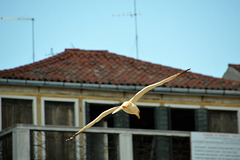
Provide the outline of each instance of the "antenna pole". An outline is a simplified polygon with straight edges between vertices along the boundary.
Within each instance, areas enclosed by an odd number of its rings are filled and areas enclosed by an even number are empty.
[[[33,54],[32,57],[33,55],[33,62],[35,62],[35,45],[34,41],[35,43],[34,38],[34,18],[32,18],[32,46],[33,52],[32,50]]]
[[[138,29],[137,18],[138,14],[137,13],[137,9],[136,0],[133,0],[134,6],[134,13],[132,14],[133,13],[127,14],[127,16],[134,17],[135,27],[135,38],[136,52],[136,59],[140,58],[139,57],[139,51],[138,36]],[[118,16],[125,16],[125,14],[121,15],[115,15]],[[114,14],[113,16],[115,16]]]
[[[135,34],[136,34],[135,38],[136,42],[135,41],[136,45],[136,56],[137,60],[139,58],[138,55],[139,57],[138,52],[138,33],[137,20],[137,14],[136,7],[137,9],[136,4],[136,0],[134,0],[134,13],[135,27]]]

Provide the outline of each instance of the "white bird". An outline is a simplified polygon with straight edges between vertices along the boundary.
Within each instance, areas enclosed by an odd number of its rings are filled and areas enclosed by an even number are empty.
[[[119,111],[122,110],[129,114],[133,114],[137,116],[140,120],[140,111],[138,107],[136,106],[136,102],[146,93],[152,89],[163,84],[168,82],[174,79],[184,73],[189,71],[191,69],[187,69],[187,70],[181,72],[173,75],[161,81],[150,85],[144,88],[135,94],[129,101],[125,101],[121,106],[114,107],[107,110],[103,112],[96,118],[91,122],[74,134],[74,135],[67,139],[65,140],[67,141],[72,139],[92,126],[106,116],[112,113],[113,114],[114,114]]]

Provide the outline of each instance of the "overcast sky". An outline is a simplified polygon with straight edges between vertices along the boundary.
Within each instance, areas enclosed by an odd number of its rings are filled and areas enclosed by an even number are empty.
[[[182,69],[192,68],[192,72],[217,77],[222,77],[227,68],[229,63],[234,64],[240,64],[240,0],[201,0],[197,1],[189,0],[136,0],[137,14],[138,41],[139,59],[141,60]],[[35,62],[49,57],[52,53],[56,54],[61,52],[68,48],[75,48],[91,50],[106,50],[121,55],[136,58],[135,24],[134,17],[129,15],[134,14],[134,0],[46,0],[1,0],[0,11],[0,17],[23,18],[34,18]],[[16,20],[0,20],[0,70],[13,68],[33,62],[32,35],[32,21]]]

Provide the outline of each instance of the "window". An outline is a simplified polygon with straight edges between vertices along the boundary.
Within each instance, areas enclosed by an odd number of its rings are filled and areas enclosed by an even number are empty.
[[[219,110],[209,110],[208,113],[208,127],[210,132],[219,132],[232,133],[236,133],[238,132],[237,121],[237,111],[233,111]]]
[[[202,124],[206,126],[203,122],[199,123],[198,121],[201,120],[205,121],[204,116],[205,112],[200,109],[200,106],[194,105],[172,104],[168,104],[167,107],[161,107],[161,110],[159,110],[159,114],[163,118],[159,118],[164,122],[160,122],[158,127],[162,129],[174,130],[183,131],[195,131],[199,129],[203,129]],[[190,159],[190,143],[189,138],[183,137],[161,137],[156,139],[158,140],[156,144],[158,147],[157,149],[160,155],[165,155],[166,158],[171,159]]]
[[[141,117],[139,120],[137,116],[133,115],[129,115],[130,121],[130,128],[147,129],[152,129],[156,128],[154,126],[154,111],[155,107],[150,107],[138,106],[140,110],[140,117]]]
[[[62,125],[75,126],[79,126],[79,110],[78,101],[77,99],[59,98],[49,98],[43,97],[41,102],[42,106],[41,105],[42,111],[42,124],[45,125],[45,124],[50,125]]]
[[[93,159],[106,159],[113,160],[118,159],[117,157],[119,156],[117,148],[117,138],[119,138],[115,135],[108,134],[100,134],[86,133],[86,142],[87,146],[86,151],[86,159],[90,160]],[[86,117],[85,118],[86,124],[92,121],[104,111],[115,106],[116,106],[120,105],[116,102],[100,101],[93,101],[89,100],[91,101],[85,102],[85,113]],[[120,114],[121,116],[121,112],[118,113],[113,115],[111,114],[107,116],[100,121],[96,123],[93,127],[111,127],[120,126],[122,125],[118,125],[118,119]]]
[[[74,102],[67,102],[49,101],[45,101],[45,105],[44,103],[45,109],[45,124],[52,125],[64,125],[73,126],[75,125],[74,118],[75,120],[74,113]]]
[[[204,116],[202,115],[206,113],[204,112],[203,112],[199,105],[177,104],[165,104],[166,107],[164,107],[166,111],[167,112],[163,115],[161,116],[166,116],[165,120],[167,121],[169,130],[188,131],[197,131],[199,127],[199,123],[197,121],[203,117],[200,118],[200,116]]]
[[[153,155],[155,147],[154,145],[155,143],[155,137],[151,136],[135,135],[133,135],[133,154],[134,160],[153,159],[154,157]],[[134,115],[129,115],[130,123],[130,128],[145,129],[155,129],[155,111],[156,107],[152,106],[144,106],[144,104],[142,105],[138,105],[138,106],[140,110],[140,119],[138,119],[138,117]]]
[[[195,124],[194,113],[194,109],[183,109],[175,108],[171,108],[170,111],[170,128],[171,130],[188,131],[194,131],[195,129]]]
[[[2,129],[4,129],[11,126],[12,125],[18,123],[32,124],[33,123],[32,100],[14,99],[7,98],[3,98],[2,101]]]
[[[91,103],[87,103],[86,112],[86,124],[90,122],[100,115],[100,114],[106,110],[111,108],[117,105],[111,104],[101,104]],[[95,127],[99,126],[98,127],[113,127],[114,125],[113,120],[114,122],[113,117],[115,115],[110,114],[94,125]],[[105,122],[105,126],[104,125]]]
[[[18,123],[29,124],[36,124],[36,101],[35,97],[25,96],[2,95],[1,95],[0,96],[0,109],[1,113],[0,118],[0,131],[7,128],[12,126],[13,125]],[[0,145],[0,159],[12,159],[12,136],[13,135],[9,134],[1,138]]]
[[[48,98],[44,97],[43,99],[42,97],[42,123],[46,125],[59,125],[74,126],[78,126],[78,120],[79,122],[78,113],[78,101],[77,99],[53,98]],[[79,148],[76,147],[76,146],[78,142],[74,139],[75,143],[65,143],[65,141],[64,140],[74,134],[75,133],[65,132],[46,132],[44,133],[43,134],[43,139],[45,139],[45,144],[44,142],[43,146],[45,150],[43,154],[45,159],[57,159],[61,160],[68,159],[77,159],[79,152]]]
[[[0,124],[0,130],[4,129],[18,123],[31,124],[36,124],[36,117],[37,119],[36,112],[36,101],[35,97],[25,96],[16,96],[0,95],[0,105],[1,103],[0,109],[1,113]]]

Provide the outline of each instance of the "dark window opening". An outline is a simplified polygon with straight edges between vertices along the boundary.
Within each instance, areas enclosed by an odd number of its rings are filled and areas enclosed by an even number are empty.
[[[133,146],[134,160],[153,159],[154,157],[153,153],[154,149],[154,137],[150,136],[137,135],[133,135]],[[130,115],[129,120],[130,118],[130,128],[145,129],[154,129],[154,107],[140,107],[138,106],[141,112],[140,113],[140,119],[135,115]]]
[[[133,154],[134,160],[148,160],[156,159],[155,154],[155,140],[153,136],[134,135],[133,136]]]
[[[140,113],[140,117],[142,118],[138,119],[139,118],[135,115],[130,115],[130,128],[145,129],[154,129],[154,109],[156,108],[152,107],[139,107],[139,108],[141,112]]]
[[[171,159],[176,160],[189,160],[190,158],[190,140],[189,138],[181,137],[172,137],[171,139],[172,143],[171,152],[171,156],[170,154]]]
[[[153,160],[161,159],[182,160],[189,160],[190,158],[190,139],[185,137],[174,137],[154,136],[150,136],[134,135],[133,138],[133,150],[134,150],[133,154],[134,160],[144,160],[148,159]]]
[[[104,159],[104,156],[106,156],[105,151],[106,145],[107,143],[107,155],[109,160],[113,160],[118,159],[119,155],[117,148],[118,144],[117,145],[118,140],[118,136],[116,135],[107,134],[89,133],[84,133],[86,134],[87,148],[87,160]],[[86,109],[85,107],[86,117],[86,123],[90,122],[96,118],[103,112],[117,105],[105,104],[86,103]],[[105,117],[95,124],[94,123],[93,127],[104,127],[104,123],[108,125],[105,127],[114,127],[114,116],[116,116],[117,115],[110,114],[109,115]],[[118,114],[120,113],[115,113]]]
[[[115,160],[119,159],[119,155],[118,140],[118,135],[114,134],[107,134],[89,133],[85,133],[86,135],[86,144],[87,142],[86,149],[86,160],[102,160],[106,159],[111,160]]]
[[[194,113],[194,109],[183,109],[171,108],[170,113],[170,119],[171,123],[170,128],[171,130],[188,131],[194,131],[195,129],[195,124]]]
[[[89,117],[86,117],[86,123],[88,123],[95,119],[96,118],[103,112],[113,107],[114,107],[114,105],[108,104],[98,104],[90,103],[87,105],[88,109],[86,107],[86,112],[90,112],[85,115],[89,115]],[[93,128],[94,126],[99,127],[97,126],[102,127],[103,127],[103,122],[106,121],[107,121],[107,127],[111,127],[115,126],[112,124],[114,123],[113,116],[115,115],[110,114],[109,115],[105,117],[94,125]]]

